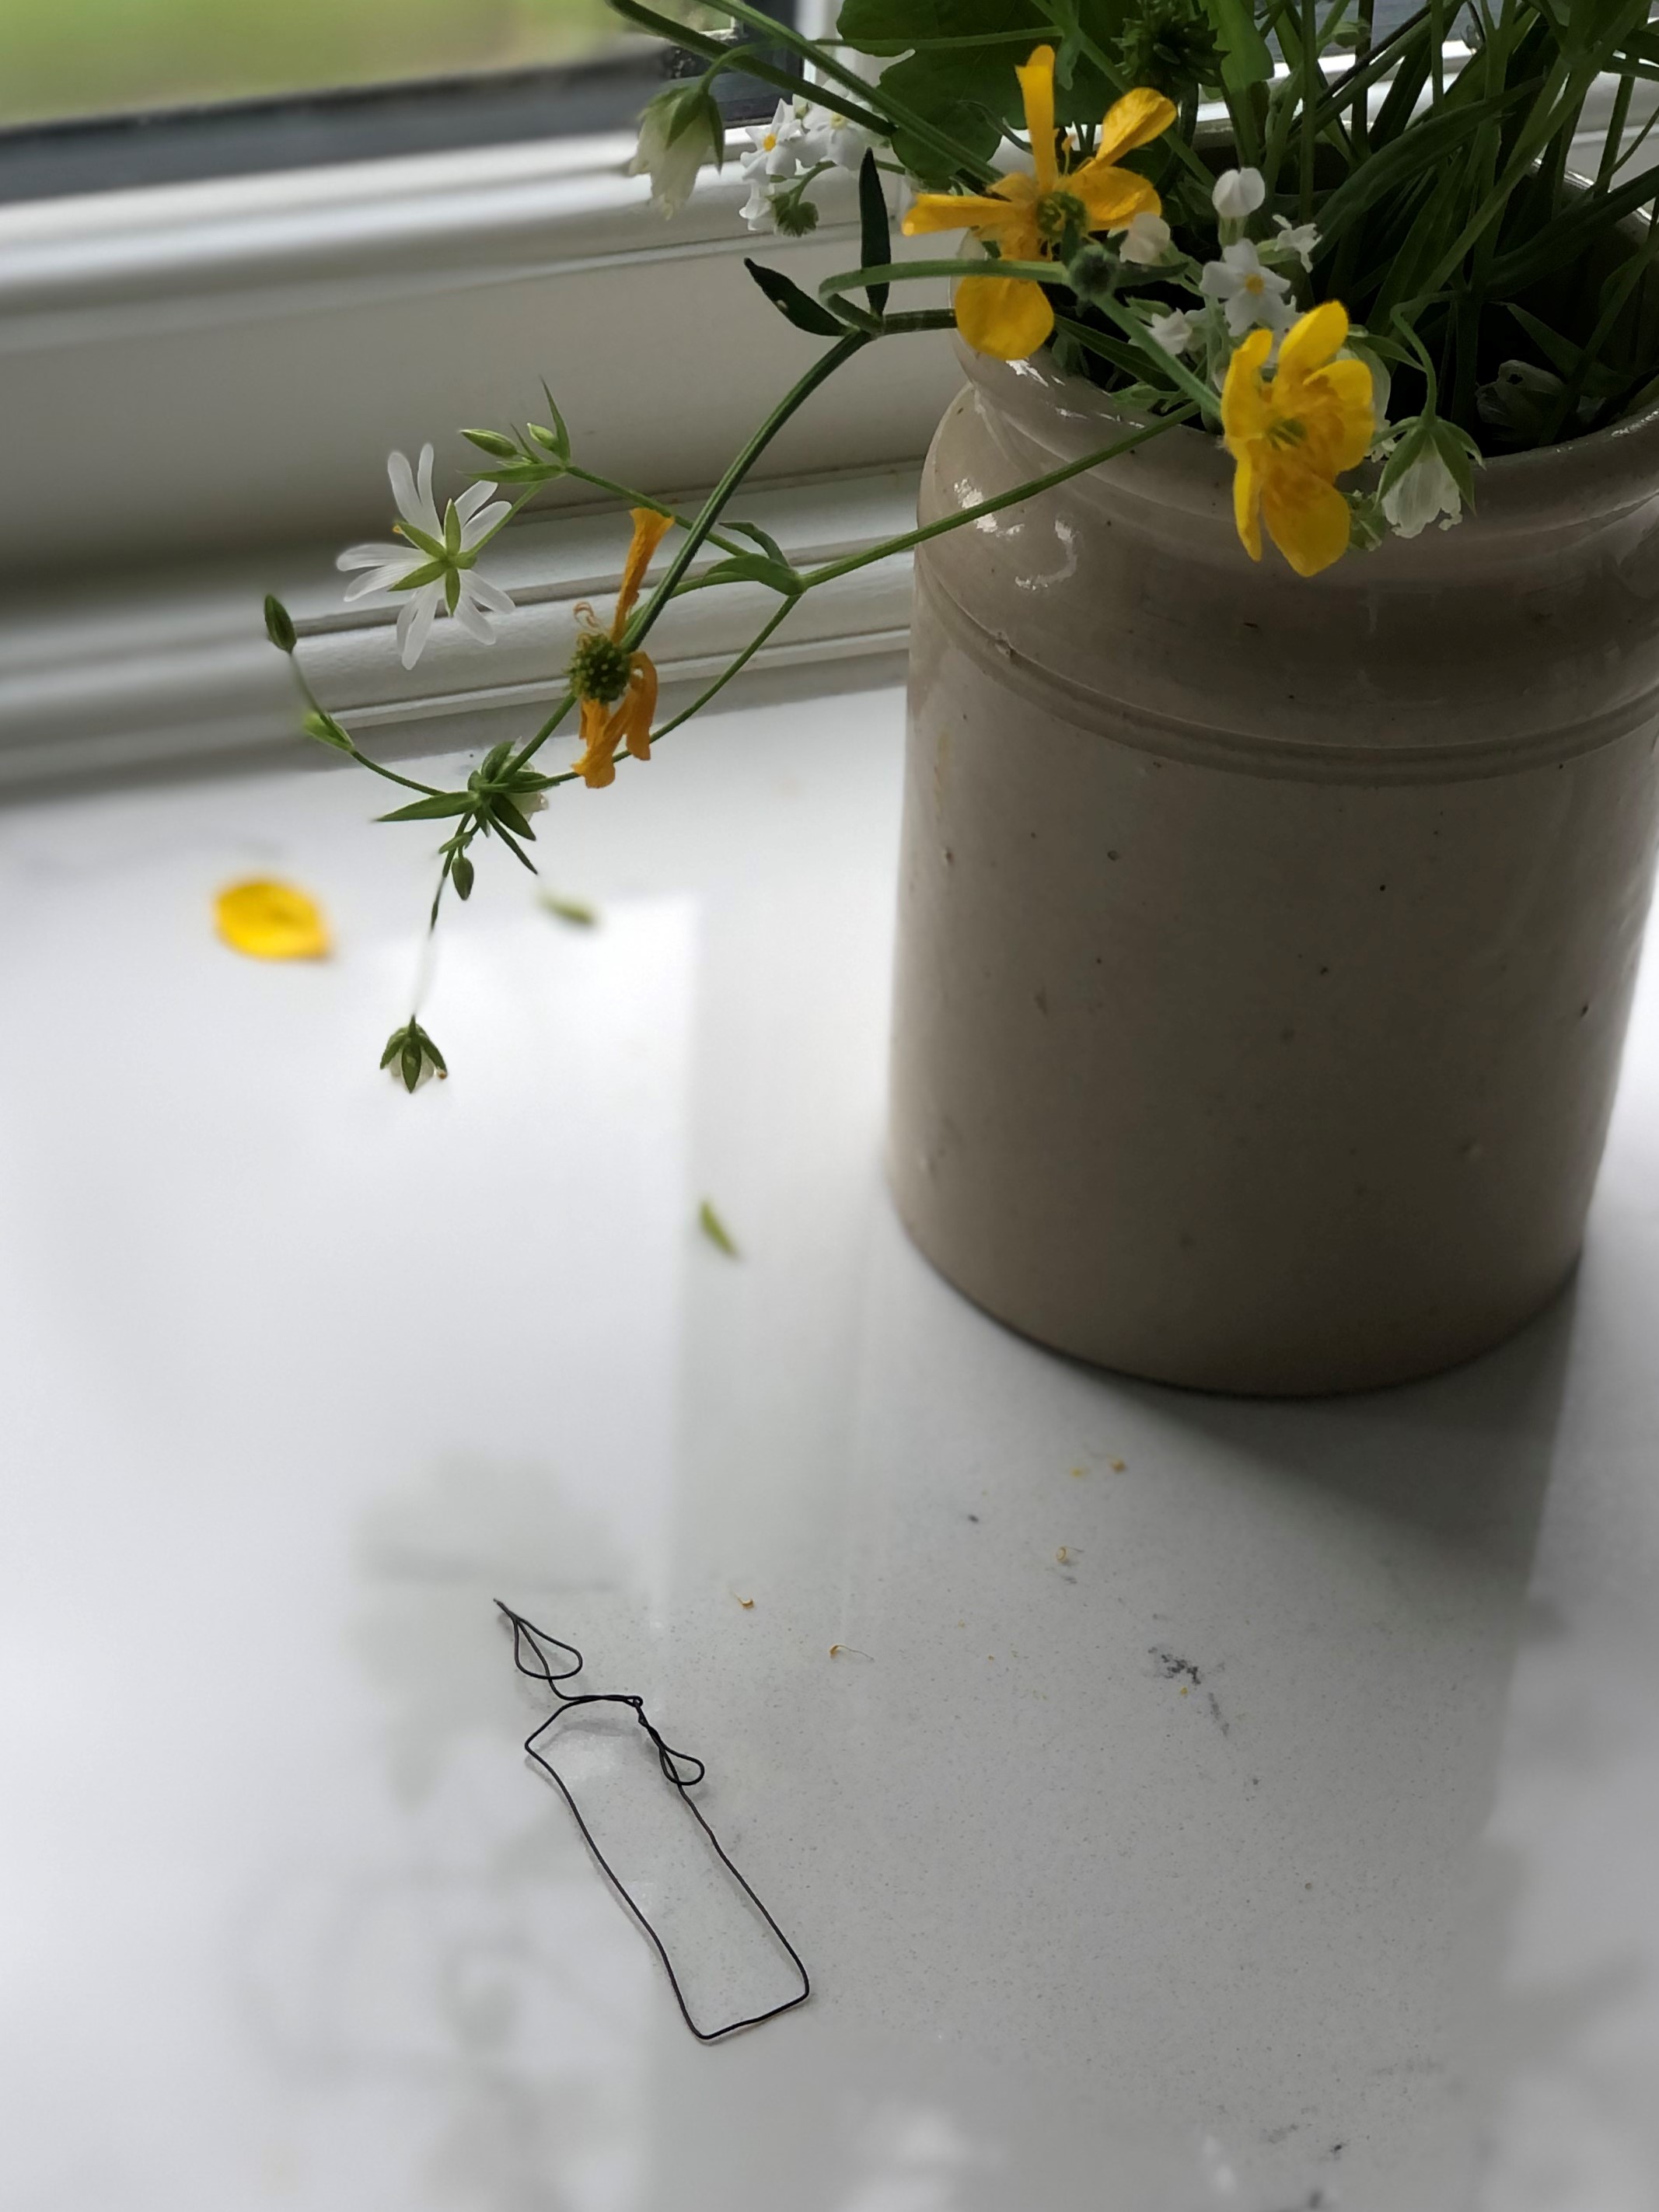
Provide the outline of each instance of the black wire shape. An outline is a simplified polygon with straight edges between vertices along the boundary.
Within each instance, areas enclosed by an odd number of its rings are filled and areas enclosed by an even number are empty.
[[[591,1853],[621,1900],[653,1944],[661,1961],[684,2023],[698,2041],[710,2045],[787,2013],[805,2002],[812,1991],[806,1967],[787,1937],[724,1849],[706,1818],[689,1793],[704,1780],[707,1770],[701,1759],[671,1747],[647,1717],[641,1697],[621,1693],[568,1692],[560,1686],[581,1672],[585,1662],[579,1650],[541,1631],[498,1599],[495,1602],[513,1627],[514,1665],[521,1674],[550,1688],[559,1705],[525,1740],[524,1751],[558,1788]],[[710,2029],[701,2028],[692,2016],[668,1951],[659,1933],[600,1850],[566,1782],[538,1745],[571,1709],[598,1704],[628,1707],[655,1748],[661,1771],[702,1829],[716,1856],[753,1905],[800,1976],[800,1992],[763,2012]],[[573,1664],[558,1671],[550,1664],[544,1645],[569,1656]],[[526,1664],[526,1650],[536,1663]]]

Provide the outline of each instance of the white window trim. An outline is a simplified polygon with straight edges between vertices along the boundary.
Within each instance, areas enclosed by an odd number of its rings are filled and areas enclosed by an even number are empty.
[[[458,474],[477,458],[456,434],[462,425],[525,419],[550,380],[591,468],[660,495],[711,480],[823,343],[787,326],[748,278],[745,254],[787,269],[805,289],[860,258],[851,180],[825,179],[824,222],[809,240],[752,237],[738,216],[744,188],[732,159],[671,224],[648,207],[647,181],[622,173],[632,141],[617,138],[500,148],[21,204],[0,210],[0,362],[9,422],[29,428],[8,456],[8,521],[0,565],[36,574],[361,534],[384,527],[386,451],[434,440],[441,471]],[[908,461],[919,456],[957,378],[946,340],[927,336],[893,340],[842,374],[778,441],[764,472],[798,475]]]
[[[744,188],[732,160],[671,225],[649,209],[646,182],[624,175],[629,138],[497,147],[0,208],[0,338],[11,440],[5,551],[18,574],[0,617],[0,788],[210,759],[295,741],[293,694],[257,623],[259,594],[274,586],[293,605],[320,695],[392,750],[497,734],[555,694],[577,603],[615,587],[622,540],[615,518],[574,513],[521,525],[497,557],[518,608],[493,650],[440,629],[414,678],[398,667],[385,611],[342,611],[332,548],[386,523],[385,449],[433,438],[452,472],[473,459],[455,430],[530,411],[540,374],[550,374],[589,465],[665,497],[708,481],[821,344],[789,329],[753,289],[742,262],[754,252],[807,287],[859,257],[848,184],[829,179],[823,226],[807,241],[751,238],[737,215]],[[959,376],[946,338],[925,337],[878,347],[822,393],[767,458],[750,510],[804,561],[862,549],[908,526],[918,459]],[[889,672],[908,623],[908,562],[901,556],[812,595],[755,667]],[[687,598],[659,633],[664,675],[672,687],[708,678],[760,623],[770,595],[744,586]],[[1602,88],[1580,159],[1598,152]]]

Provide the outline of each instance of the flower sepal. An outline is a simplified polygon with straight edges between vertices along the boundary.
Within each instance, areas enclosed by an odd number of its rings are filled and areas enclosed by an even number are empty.
[[[391,1034],[379,1063],[382,1070],[391,1068],[411,1094],[428,1071],[441,1080],[447,1078],[447,1069],[441,1052],[417,1020],[411,1017],[408,1023]]]

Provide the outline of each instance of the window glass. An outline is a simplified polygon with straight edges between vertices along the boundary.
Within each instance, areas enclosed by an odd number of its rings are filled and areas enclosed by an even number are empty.
[[[483,72],[531,70],[630,44],[603,0],[0,0],[0,126]]]

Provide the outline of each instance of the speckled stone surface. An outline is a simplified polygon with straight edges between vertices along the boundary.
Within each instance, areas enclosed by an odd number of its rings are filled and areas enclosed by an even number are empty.
[[[1252,1405],[1130,1384],[1047,1355],[981,1316],[927,1270],[896,1226],[879,1172],[902,705],[877,693],[711,720],[605,793],[561,793],[540,825],[549,885],[601,909],[595,930],[561,924],[501,866],[447,927],[425,1016],[454,1073],[409,1100],[374,1065],[406,1004],[426,866],[422,834],[362,827],[374,794],[335,770],[43,805],[0,817],[0,2125],[9,2212],[1650,2212],[1659,2201],[1659,970],[1648,974],[1584,1268],[1567,1299],[1501,1353],[1432,1383],[1368,1399]],[[495,1595],[585,1649],[594,1686],[642,1692],[667,1736],[708,1761],[708,1813],[814,1970],[811,2006],[725,2048],[702,2050],[519,1741],[541,1708],[512,1673]],[[579,1747],[584,1784],[714,2013],[777,1991],[779,1965],[641,1776],[638,1732],[592,1730]],[[325,966],[259,968],[215,942],[209,902],[229,877],[287,872],[326,902],[339,949]],[[730,1261],[696,1231],[708,1197],[742,1249]]]

